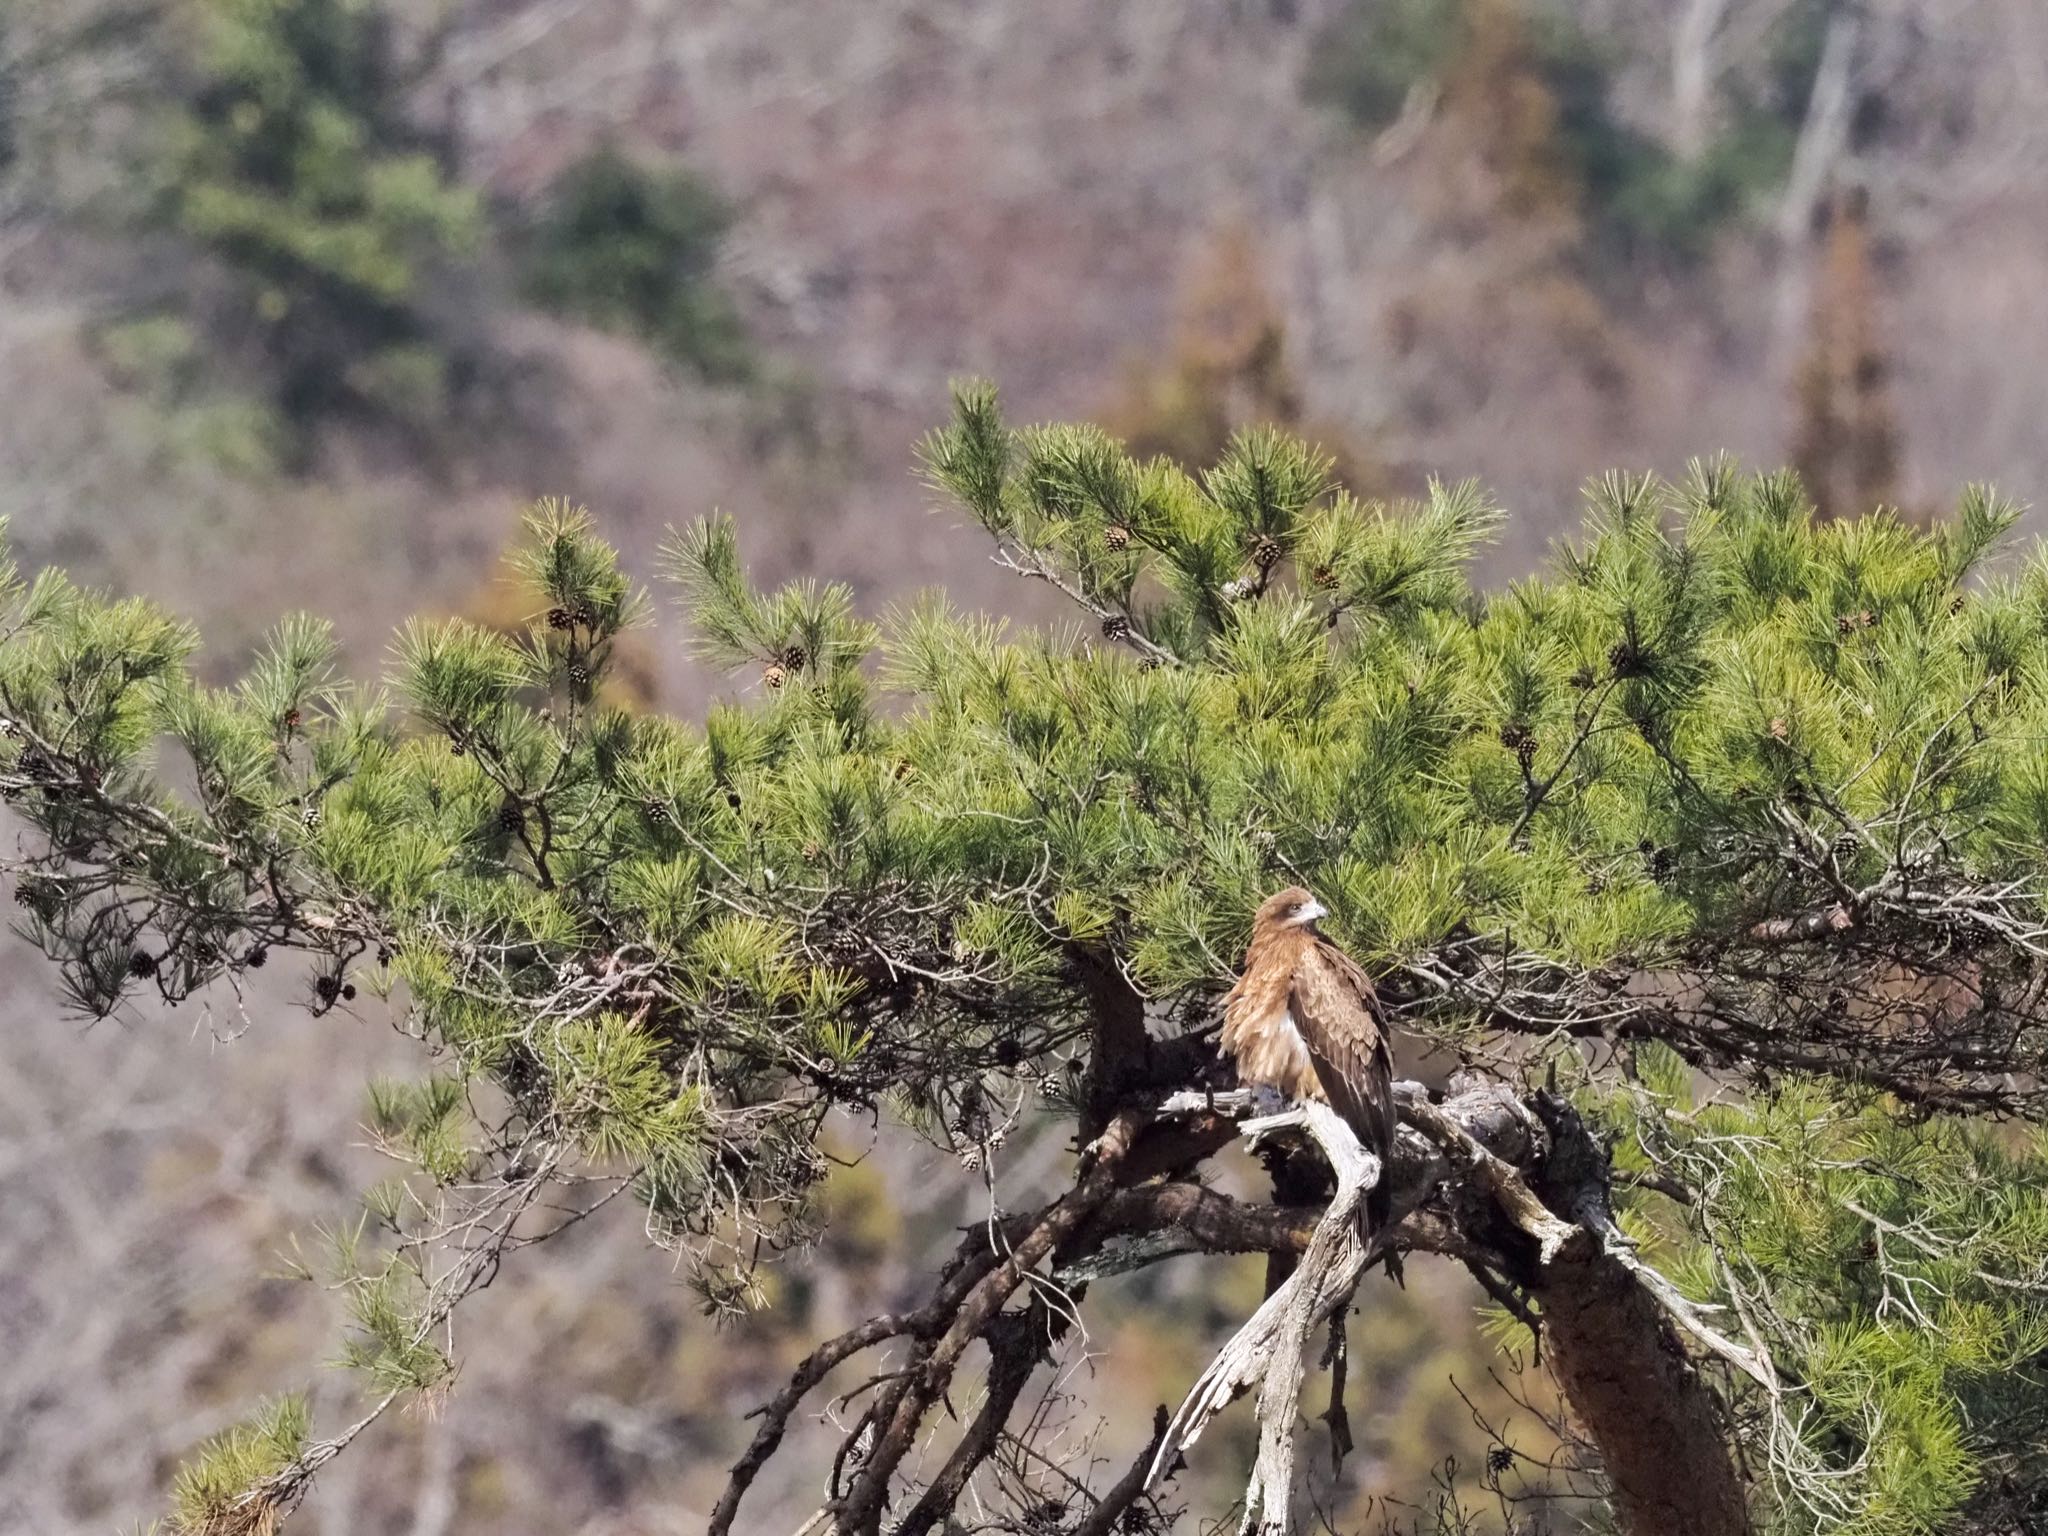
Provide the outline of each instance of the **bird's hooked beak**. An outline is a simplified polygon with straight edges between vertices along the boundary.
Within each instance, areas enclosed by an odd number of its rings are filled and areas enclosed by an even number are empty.
[[[1288,926],[1308,926],[1328,915],[1328,909],[1318,901],[1312,899],[1297,910],[1294,916],[1288,922]]]

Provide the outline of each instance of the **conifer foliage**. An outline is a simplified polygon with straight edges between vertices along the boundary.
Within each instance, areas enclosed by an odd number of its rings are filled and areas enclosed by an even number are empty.
[[[275,375],[277,402],[295,422],[347,406],[395,407],[435,385],[443,362],[428,342],[421,306],[435,276],[463,263],[482,232],[482,207],[476,194],[453,184],[435,146],[406,117],[389,15],[351,0],[196,0],[176,10],[171,29],[180,105],[164,126],[159,155],[171,223],[237,277],[232,302]],[[412,378],[412,396],[397,387]]]
[[[2048,1481],[2032,1454],[2048,1405],[2048,1198],[2042,1195],[2048,929],[2039,878],[2048,840],[2048,564],[1988,566],[2017,511],[1983,490],[1929,531],[1880,515],[1818,522],[1794,480],[1701,463],[1679,484],[1610,475],[1552,574],[1482,595],[1468,569],[1500,515],[1470,484],[1384,507],[1337,490],[1319,453],[1274,431],[1245,432],[1207,469],[1136,460],[1088,426],[1011,429],[978,385],[923,450],[931,483],[984,527],[1001,563],[1071,599],[1078,628],[1017,633],[932,597],[872,622],[841,585],[751,586],[729,522],[682,529],[664,555],[699,645],[743,684],[698,725],[611,707],[600,687],[620,637],[650,610],[580,510],[537,508],[521,560],[533,617],[524,636],[422,621],[397,637],[387,693],[340,677],[325,625],[292,619],[235,687],[195,679],[192,632],[149,606],[6,568],[0,630],[1,789],[29,833],[11,866],[21,923],[86,1013],[243,987],[251,969],[293,959],[316,1012],[381,999],[431,1050],[418,1080],[374,1086],[367,1121],[401,1166],[331,1258],[366,1412],[321,1438],[294,1397],[204,1447],[175,1486],[175,1531],[270,1531],[328,1461],[390,1407],[449,1389],[457,1307],[520,1250],[617,1202],[681,1255],[713,1309],[757,1304],[759,1267],[809,1242],[828,1118],[885,1116],[978,1167],[1026,1119],[1071,1120],[1078,1150],[1068,1192],[970,1231],[921,1304],[824,1342],[768,1405],[712,1521],[721,1533],[828,1372],[878,1350],[821,1502],[843,1532],[1163,1530],[1182,1501],[1141,1462],[1108,1479],[1019,1454],[1012,1410],[1070,1340],[1090,1287],[1177,1254],[1301,1251],[1315,1209],[1225,1197],[1202,1170],[1237,1131],[1227,1113],[1163,1108],[1175,1090],[1224,1087],[1214,1017],[1261,895],[1299,880],[1330,907],[1329,931],[1370,967],[1400,1028],[1468,1065],[1448,1097],[1406,1087],[1386,1251],[1450,1253],[1541,1336],[1629,1531],[2008,1531],[2044,1518]]]

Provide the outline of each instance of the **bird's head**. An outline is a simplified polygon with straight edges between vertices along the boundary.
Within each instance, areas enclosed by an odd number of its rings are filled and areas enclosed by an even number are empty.
[[[1328,910],[1305,888],[1294,886],[1281,891],[1266,899],[1259,908],[1255,917],[1255,931],[1269,933],[1290,929],[1311,929],[1318,919],[1328,915]]]

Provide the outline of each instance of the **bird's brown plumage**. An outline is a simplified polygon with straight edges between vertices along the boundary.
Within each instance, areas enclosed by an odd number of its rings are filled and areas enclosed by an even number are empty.
[[[1257,911],[1243,974],[1225,999],[1221,1047],[1234,1056],[1242,1083],[1271,1086],[1292,1098],[1325,1100],[1346,1120],[1364,1147],[1386,1162],[1395,1132],[1391,1056],[1371,981],[1354,961],[1315,932],[1314,919],[1322,909],[1307,890],[1294,886],[1267,899]],[[1367,1197],[1367,1215],[1374,1229],[1384,1223],[1389,1203],[1385,1178]]]

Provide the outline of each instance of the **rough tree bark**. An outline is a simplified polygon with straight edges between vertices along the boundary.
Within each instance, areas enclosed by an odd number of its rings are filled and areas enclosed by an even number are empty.
[[[1753,1528],[1719,1400],[1705,1382],[1674,1328],[1674,1295],[1653,1290],[1612,1224],[1611,1167],[1606,1149],[1562,1099],[1539,1093],[1529,1106],[1542,1125],[1546,1149],[1537,1184],[1546,1205],[1571,1223],[1569,1237],[1530,1279],[1529,1290],[1540,1301],[1550,1364],[1576,1417],[1603,1455],[1617,1512],[1630,1536],[1748,1536]],[[1715,1339],[1719,1352],[1768,1382],[1768,1367]],[[1696,1314],[1677,1313],[1697,1329]]]
[[[1597,1236],[1579,1227],[1530,1288],[1540,1301],[1549,1362],[1580,1424],[1602,1453],[1617,1512],[1630,1536],[1748,1536],[1752,1529],[1742,1485],[1731,1457],[1716,1400],[1689,1358],[1668,1317],[1637,1277],[1605,1253]]]

